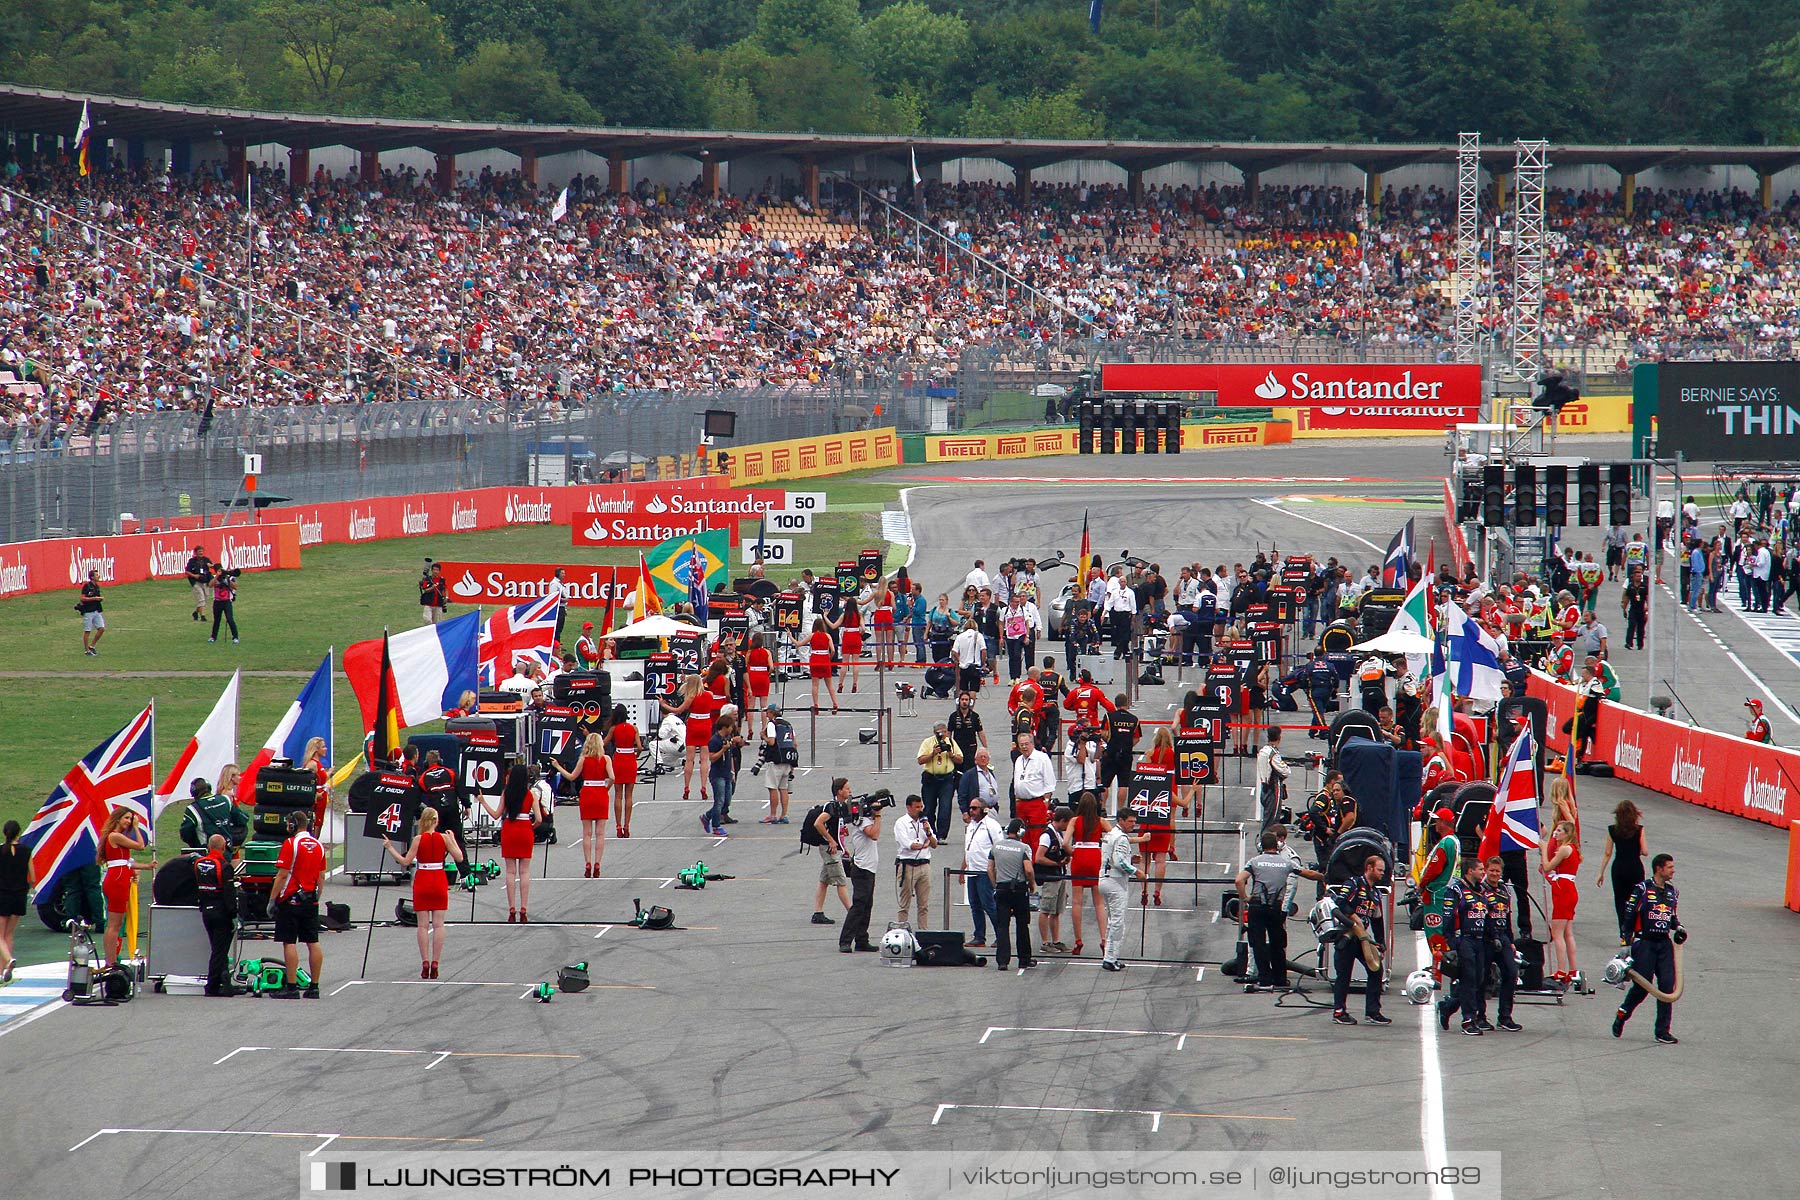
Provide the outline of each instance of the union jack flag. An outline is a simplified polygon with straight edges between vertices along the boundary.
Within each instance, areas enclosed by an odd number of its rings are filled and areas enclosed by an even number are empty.
[[[148,822],[153,788],[153,704],[136,715],[127,725],[92,750],[67,774],[43,804],[20,840],[31,849],[40,888],[50,886],[65,872],[97,861],[100,828],[118,805],[133,807]]]
[[[1484,858],[1506,850],[1538,850],[1541,838],[1535,768],[1535,744],[1528,725],[1513,743],[1478,851]]]
[[[498,610],[484,625],[478,647],[479,676],[482,687],[491,689],[510,676],[517,658],[529,656],[547,666],[555,661],[556,647],[555,632],[561,605],[560,597],[552,595],[523,604]]]

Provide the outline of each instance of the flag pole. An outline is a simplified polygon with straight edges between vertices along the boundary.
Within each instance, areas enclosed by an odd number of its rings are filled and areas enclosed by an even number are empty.
[[[151,856],[152,902],[149,918],[145,921],[145,945],[144,964],[147,965],[149,947],[153,934],[154,908],[154,878],[156,855],[156,817],[155,806],[157,773],[155,768],[156,753],[154,695],[150,702],[150,729],[151,751],[150,793],[148,807],[150,812],[149,831],[149,848]],[[137,874],[134,870],[132,874],[132,907],[134,919],[137,907]],[[137,949],[134,937],[132,948],[132,957],[137,958]]]

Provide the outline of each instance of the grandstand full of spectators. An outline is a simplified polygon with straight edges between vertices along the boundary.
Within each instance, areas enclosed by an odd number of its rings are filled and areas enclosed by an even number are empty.
[[[566,218],[551,220],[552,196],[505,172],[463,176],[447,196],[411,170],[367,180],[317,173],[293,190],[280,170],[255,172],[249,202],[214,163],[183,177],[150,167],[77,176],[65,160],[8,160],[0,200],[0,421],[8,438],[39,436],[116,413],[258,404],[350,405],[413,397],[464,399],[495,412],[576,408],[620,394],[758,387],[813,388],[890,356],[948,375],[967,347],[1080,338],[1180,338],[1241,344],[1311,338],[1447,354],[1456,201],[1442,189],[1388,190],[1365,217],[1361,191],[1331,187],[1152,187],[1135,203],[1125,188],[1084,185],[926,185],[923,210],[938,235],[916,242],[911,188],[827,181],[816,206],[768,184],[747,197],[644,184],[617,196],[577,177]],[[1629,219],[1616,192],[1551,192],[1545,330],[1553,346],[1584,346],[1615,369],[1711,341],[1785,352],[1800,310],[1800,196],[1767,212],[1747,193],[1639,191]],[[1490,238],[1481,259],[1482,322],[1503,324],[1511,272],[1508,246]]]

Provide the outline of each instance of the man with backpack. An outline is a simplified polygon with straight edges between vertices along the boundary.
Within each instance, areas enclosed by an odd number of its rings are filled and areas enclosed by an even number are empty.
[[[791,781],[799,760],[797,738],[791,723],[787,721],[780,706],[770,704],[765,710],[765,743],[762,749],[760,766],[768,771],[767,783],[769,811],[761,823],[788,824],[788,807],[791,796]]]
[[[800,838],[803,847],[817,847],[822,857],[811,922],[816,925],[829,925],[837,923],[822,912],[828,887],[835,887],[840,902],[847,914],[851,908],[849,883],[839,856],[839,814],[842,805],[850,797],[850,786],[847,778],[836,778],[832,784],[832,799],[825,804],[815,806],[807,812],[803,820]]]

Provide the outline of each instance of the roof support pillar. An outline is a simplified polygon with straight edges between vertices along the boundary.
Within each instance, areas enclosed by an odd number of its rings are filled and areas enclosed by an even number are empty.
[[[615,195],[624,194],[629,188],[629,171],[627,159],[620,153],[614,152],[608,155],[608,191]]]
[[[1772,187],[1775,170],[1758,171],[1758,198],[1760,206],[1764,211],[1769,211],[1772,207]]]
[[[288,184],[290,193],[298,192],[306,187],[311,174],[310,161],[310,149],[306,147],[290,147],[288,151]]]
[[[1254,206],[1257,200],[1260,183],[1260,172],[1255,170],[1243,170],[1243,183],[1246,207]]]
[[[1365,174],[1365,201],[1368,209],[1372,215],[1379,216],[1383,190],[1382,172],[1376,170],[1367,170]]]
[[[803,192],[809,205],[816,210],[819,202],[819,168],[817,162],[809,159],[802,162],[801,167],[801,176]]]
[[[436,189],[439,194],[447,196],[453,192],[456,172],[456,155],[452,153],[437,153],[435,157],[435,179]]]
[[[1621,195],[1624,216],[1629,217],[1634,214],[1635,202],[1636,172],[1623,172],[1621,176]]]
[[[1014,176],[1015,204],[1022,210],[1028,208],[1030,203],[1032,171],[1030,167],[1021,165],[1014,168]]]
[[[1509,182],[1512,176],[1509,172],[1494,170],[1492,177],[1492,208],[1497,211],[1504,211],[1507,205]]]
[[[524,149],[519,151],[520,169],[522,181],[535,188],[538,181],[538,156],[535,149]]]
[[[701,186],[704,193],[709,196],[716,199],[719,194],[719,165],[718,160],[709,156],[702,161]]]
[[[240,144],[227,144],[227,172],[235,190],[241,190],[244,186],[248,175],[247,154],[246,145]]]
[[[1129,170],[1128,175],[1128,190],[1131,201],[1134,207],[1141,207],[1145,197],[1144,174],[1143,170]]]
[[[375,149],[364,148],[359,151],[359,182],[366,187],[379,182],[381,175],[379,156],[379,151]]]

